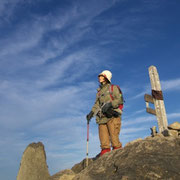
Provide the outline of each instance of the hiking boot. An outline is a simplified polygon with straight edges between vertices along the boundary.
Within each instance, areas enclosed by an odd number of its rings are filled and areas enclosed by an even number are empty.
[[[101,156],[106,153],[111,151],[111,149],[109,148],[105,148],[107,149],[102,149],[100,155]]]
[[[97,160],[98,158],[102,156],[105,152],[104,151],[102,155],[102,153],[103,149],[101,152],[96,155],[93,159],[93,161]],[[108,150],[107,152],[109,152]]]

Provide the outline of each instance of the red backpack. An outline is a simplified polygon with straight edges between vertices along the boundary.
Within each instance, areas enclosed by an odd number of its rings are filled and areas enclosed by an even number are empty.
[[[114,86],[116,86],[119,90],[123,103],[119,105],[119,109],[122,111],[123,111],[124,101],[123,95],[121,90],[119,86],[118,85],[111,85],[109,89],[111,99],[114,100],[113,94],[113,90]]]

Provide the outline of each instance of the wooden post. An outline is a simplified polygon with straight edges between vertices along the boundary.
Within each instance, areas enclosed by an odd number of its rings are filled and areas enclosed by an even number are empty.
[[[155,113],[157,118],[159,130],[160,134],[161,133],[165,130],[167,130],[168,123],[167,120],[166,112],[164,102],[162,93],[161,88],[159,77],[157,70],[155,66],[150,66],[149,69],[149,75],[151,83],[152,91],[152,96],[154,103],[155,109]]]
[[[149,106],[149,102],[150,103],[154,104],[154,101],[152,96],[147,94],[145,94],[144,97],[144,99],[146,103],[146,112],[147,112],[151,114],[156,115],[156,111],[155,110],[150,108]]]

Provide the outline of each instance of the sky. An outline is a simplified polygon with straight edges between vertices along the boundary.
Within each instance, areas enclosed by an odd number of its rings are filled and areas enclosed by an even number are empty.
[[[71,168],[74,164],[78,163],[86,157],[86,147],[87,125],[86,116],[90,111],[94,103],[97,89],[99,85],[97,79],[98,74],[104,70],[110,70],[112,74],[112,83],[121,86],[125,101],[120,136],[120,140],[123,145],[138,138],[144,138],[151,135],[150,127],[157,126],[156,117],[147,113],[144,100],[144,93],[151,94],[151,88],[148,69],[151,65],[156,66],[160,77],[168,121],[169,125],[176,121],[180,122],[180,38],[180,13],[179,8],[180,0],[135,0],[60,0],[0,0],[0,7],[0,133],[0,179],[7,180],[16,179],[24,149],[32,142],[42,142],[45,147],[49,171],[51,175],[63,169]],[[93,157],[100,152],[100,147],[98,135],[98,126],[93,118],[90,123],[89,157]]]

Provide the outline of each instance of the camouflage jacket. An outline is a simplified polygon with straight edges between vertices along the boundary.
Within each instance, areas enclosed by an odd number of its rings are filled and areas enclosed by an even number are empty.
[[[112,91],[113,101],[111,98],[110,94],[110,90],[111,84],[107,84],[100,86],[97,90],[96,98],[94,106],[92,108],[92,112],[94,112],[95,113],[97,109],[101,108],[105,103],[111,102],[112,104],[113,110],[118,112],[119,114],[120,117],[122,113],[122,111],[118,108],[119,106],[119,105],[123,103],[123,100],[119,91],[118,87],[114,85],[113,92]],[[107,123],[111,118],[107,118],[101,111],[96,115],[96,123],[101,124]]]

